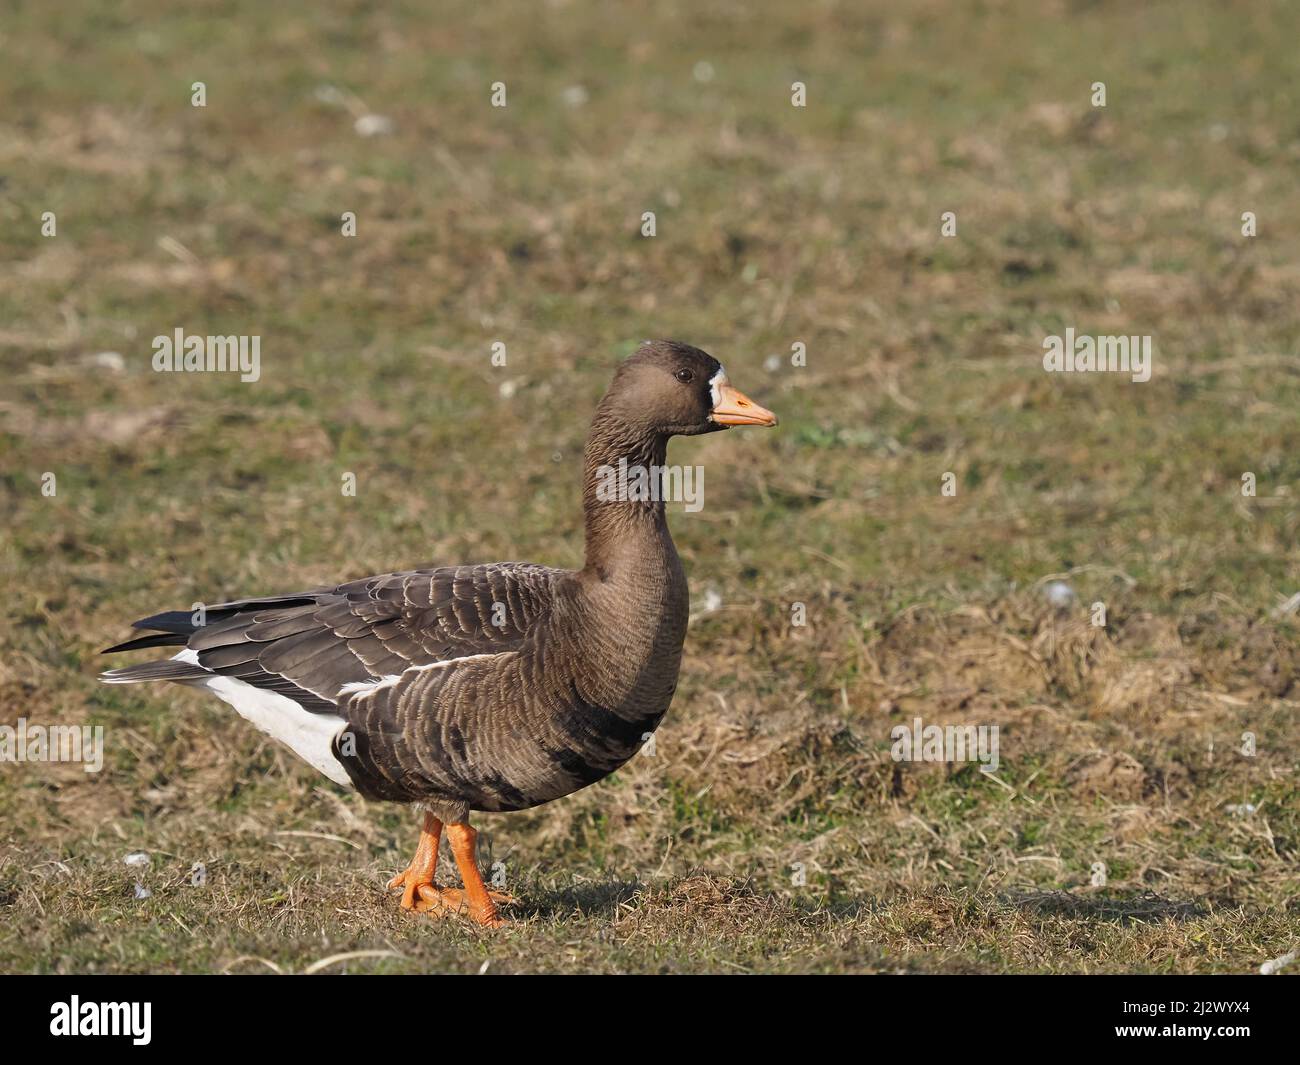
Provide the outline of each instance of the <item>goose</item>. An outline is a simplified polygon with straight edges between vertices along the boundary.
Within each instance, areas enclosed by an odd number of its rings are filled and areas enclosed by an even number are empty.
[[[611,491],[610,471],[662,471],[669,437],[701,435],[737,426],[775,426],[778,418],[733,387],[719,361],[698,348],[674,341],[651,341],[621,363],[596,410],[585,447],[584,508],[585,560],[577,571],[513,562],[402,570],[290,594],[248,598],[207,607],[204,615],[169,610],[132,623],[149,633],[105,649],[104,654],[160,647],[181,647],[174,657],[108,670],[99,679],[112,684],[166,681],[207,690],[332,781],[370,799],[407,804],[424,814],[418,845],[408,867],[390,880],[404,910],[441,915],[460,914],[491,928],[503,923],[497,907],[511,898],[488,888],[478,868],[470,812],[518,812],[565,796],[606,778],[630,759],[661,723],[675,692],[688,619],[688,584],[666,522],[662,493],[629,483]],[[443,829],[465,887],[447,887],[434,880]]]

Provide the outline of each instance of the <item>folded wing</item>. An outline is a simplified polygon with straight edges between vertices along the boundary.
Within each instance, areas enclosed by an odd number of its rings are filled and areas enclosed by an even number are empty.
[[[191,614],[176,610],[137,621],[133,626],[151,633],[108,649],[105,653],[165,646],[184,648],[175,657],[105,672],[101,678],[110,684],[166,680],[209,688],[257,725],[336,780],[348,782],[327,750],[343,723],[338,706],[350,693],[413,668],[517,650],[550,607],[557,571],[531,564],[504,563],[395,572],[291,595],[246,599],[207,607],[200,626]]]

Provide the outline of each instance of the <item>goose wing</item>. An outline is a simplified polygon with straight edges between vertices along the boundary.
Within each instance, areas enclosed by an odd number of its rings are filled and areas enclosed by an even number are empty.
[[[400,674],[411,667],[518,649],[536,622],[549,610],[556,570],[521,562],[397,571],[291,595],[252,598],[209,606],[198,618],[182,610],[157,614],[133,624],[152,633],[109,649],[106,653],[158,646],[183,646],[186,650],[178,658],[111,671],[103,679],[121,682],[156,679],[197,680],[215,673],[286,696],[313,713],[335,713],[344,689]]]

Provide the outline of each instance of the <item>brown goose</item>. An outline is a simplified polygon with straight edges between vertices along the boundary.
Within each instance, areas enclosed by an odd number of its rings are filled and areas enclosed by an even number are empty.
[[[332,780],[372,799],[407,803],[425,811],[415,858],[388,886],[403,889],[401,905],[410,911],[465,912],[484,925],[497,925],[499,895],[488,890],[477,867],[469,811],[519,811],[570,794],[609,775],[629,760],[661,722],[675,691],[688,615],[688,586],[666,523],[662,500],[635,471],[655,474],[665,466],[667,439],[743,425],[772,426],[778,419],[732,387],[718,361],[699,349],[671,341],[648,342],[620,366],[595,415],[585,450],[585,566],[575,572],[516,562],[392,572],[295,594],[252,598],[208,607],[203,627],[184,611],[163,612],[133,624],[152,633],[112,647],[104,653],[173,645],[185,648],[172,658],[104,672],[109,684],[166,680],[208,689]],[[444,825],[465,890],[437,886],[434,879],[439,839]]]

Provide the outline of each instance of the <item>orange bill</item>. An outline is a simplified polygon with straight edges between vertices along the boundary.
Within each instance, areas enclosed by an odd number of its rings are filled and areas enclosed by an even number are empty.
[[[718,390],[718,399],[712,410],[712,420],[718,424],[740,426],[744,425],[773,426],[778,424],[777,416],[769,410],[755,403],[723,379]]]

